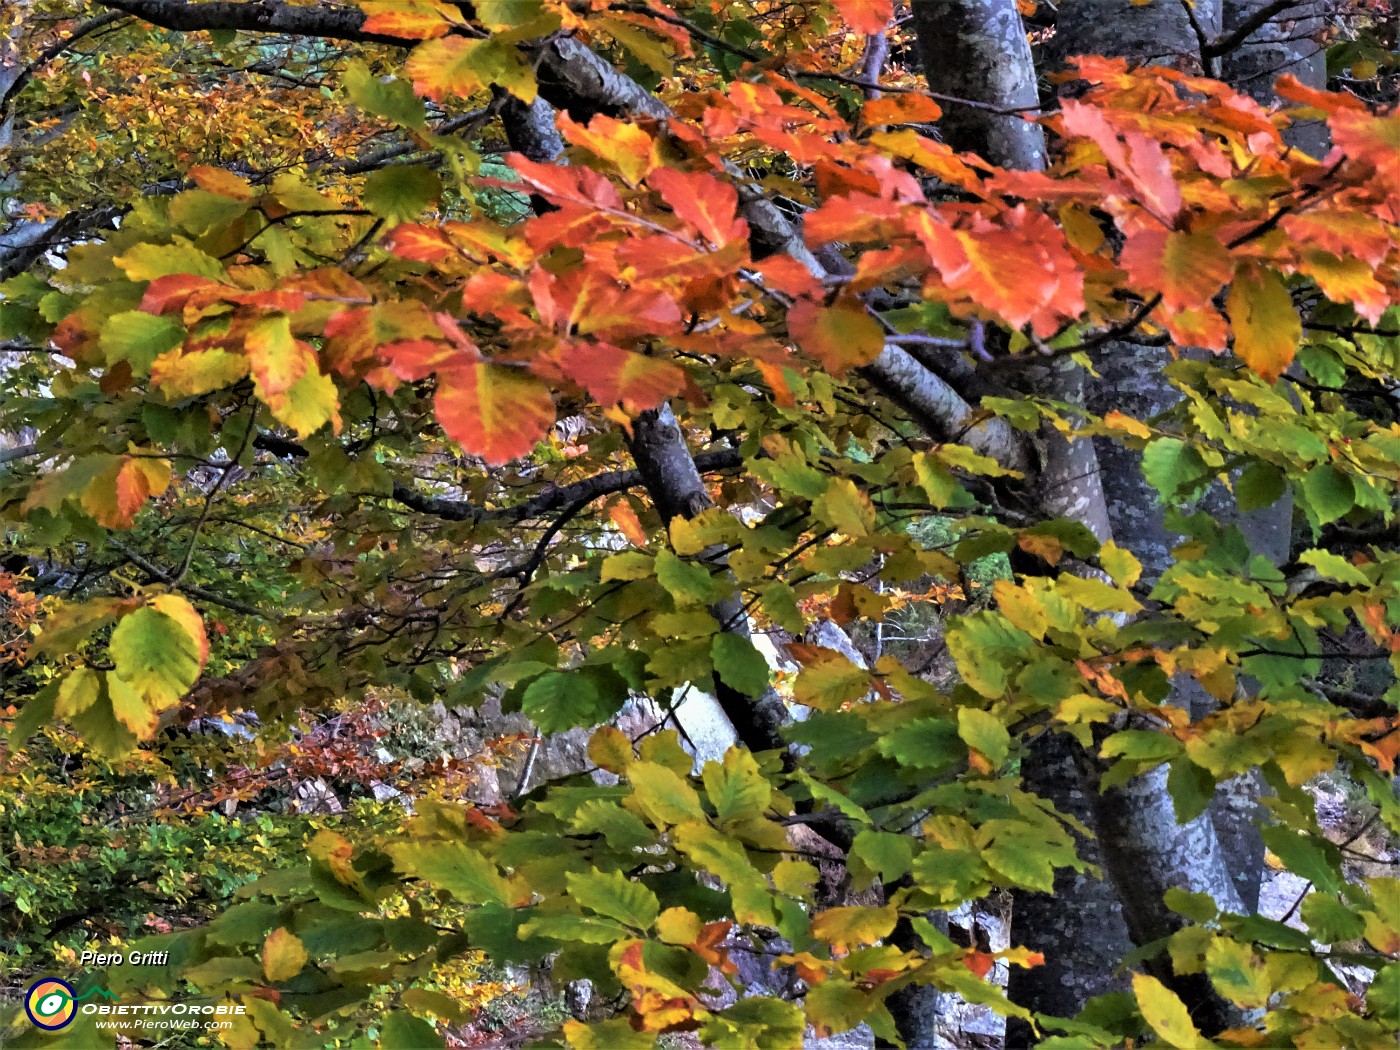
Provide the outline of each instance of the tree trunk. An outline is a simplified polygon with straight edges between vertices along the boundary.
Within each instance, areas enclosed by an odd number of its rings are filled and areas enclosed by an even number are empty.
[[[1012,109],[1031,117],[1038,102],[1036,75],[1025,27],[1013,0],[914,0],[912,10],[925,77],[932,91],[985,104],[980,107],[947,103],[940,126],[945,142],[957,149],[973,152],[1005,168],[1041,170],[1047,161],[1042,129]],[[1042,967],[1011,969],[1008,992],[1014,1002],[1034,1012],[1067,1017],[1077,1014],[1089,997],[1122,987],[1113,967],[1132,948],[1114,889],[1107,881],[1066,869],[1058,873],[1052,895],[1021,892],[1013,894],[1013,939],[1045,954]],[[1046,517],[1064,517],[1084,524],[1103,542],[1111,537],[1097,454],[1091,441],[1069,441],[1048,425],[1041,433],[1044,454],[1036,489]],[[1022,761],[1023,785],[1091,827],[1094,811],[1081,777],[1082,750],[1071,738],[1047,731],[1032,743]],[[1038,373],[1035,386],[1046,396],[1074,404],[1084,401],[1084,370],[1066,362]],[[1007,1027],[1007,1046],[1027,1046],[1034,1040],[1030,1025],[1013,1021]],[[1085,839],[1078,843],[1080,855],[1101,867],[1098,843]]]
[[[1208,814],[1178,825],[1163,766],[1106,793],[1093,787],[1100,764],[1095,759],[1085,763],[1104,868],[1115,887],[1131,940],[1142,946],[1179,929],[1183,920],[1164,905],[1163,894],[1171,887],[1209,893],[1223,910],[1243,911],[1240,888],[1257,900],[1257,835],[1252,826],[1252,790],[1225,793]],[[1051,55],[1061,60],[1079,52],[1120,56],[1200,73],[1210,61],[1210,44],[1220,36],[1222,20],[1219,3],[1154,3],[1143,7],[1128,0],[1078,0],[1061,8]],[[1167,569],[1176,540],[1166,527],[1162,505],[1141,471],[1141,454],[1106,440],[1098,444],[1106,508],[1113,535],[1141,561],[1148,583]],[[1090,385],[1088,406],[1098,414],[1114,409],[1148,419],[1173,407],[1180,397],[1164,376],[1170,350],[1127,343],[1110,343],[1095,356],[1099,378]],[[1173,987],[1191,1009],[1204,1033],[1211,1034],[1232,1023],[1232,1010],[1199,975],[1176,976],[1161,955],[1146,967]],[[1201,692],[1193,683],[1178,682],[1171,701],[1189,708]],[[1230,848],[1222,848],[1218,818]]]

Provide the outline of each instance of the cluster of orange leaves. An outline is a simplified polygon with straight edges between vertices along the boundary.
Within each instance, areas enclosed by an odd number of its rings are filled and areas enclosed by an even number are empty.
[[[152,380],[169,393],[196,394],[251,372],[278,417],[299,430],[339,421],[323,373],[384,388],[436,376],[436,414],[446,434],[491,464],[525,455],[556,421],[555,391],[580,390],[624,418],[679,394],[698,404],[705,396],[668,350],[753,362],[781,402],[793,402],[784,369],[802,358],[836,374],[871,361],[882,350],[885,334],[860,297],[873,288],[903,281],[960,317],[1005,325],[1038,347],[1081,325],[1122,324],[1136,298],[1179,343],[1233,351],[1266,380],[1280,375],[1298,348],[1303,325],[1285,282],[1298,273],[1374,322],[1400,286],[1393,222],[1400,214],[1400,166],[1393,143],[1400,116],[1375,118],[1354,101],[1284,81],[1280,90],[1308,113],[1326,115],[1336,147],[1321,163],[1284,146],[1277,116],[1221,84],[1167,70],[1129,72],[1122,61],[1081,58],[1077,74],[1092,86],[1045,123],[1061,137],[1060,161],[1047,173],[1000,171],[896,123],[930,116],[934,103],[913,95],[871,102],[854,130],[821,95],[778,75],[689,96],[665,128],[595,116],[586,126],[561,115],[558,128],[586,164],[548,165],[509,155],[523,187],[550,200],[556,209],[509,230],[487,221],[399,224],[382,241],[399,262],[381,273],[403,281],[424,270],[438,296],[458,294],[481,325],[327,267],[277,282],[264,272],[235,265],[228,281],[182,273],[152,281],[141,309],[179,316],[187,326],[221,314],[229,323],[156,360]],[[782,154],[811,171],[819,200],[803,226],[808,243],[865,246],[851,278],[820,280],[787,254],[754,263],[726,159],[758,148]],[[964,201],[930,201],[912,168],[963,191]],[[195,180],[215,193],[240,193],[206,172]],[[663,143],[689,157],[680,167],[663,159]],[[315,390],[272,380],[318,376]],[[1212,301],[1228,286],[1224,310]]]

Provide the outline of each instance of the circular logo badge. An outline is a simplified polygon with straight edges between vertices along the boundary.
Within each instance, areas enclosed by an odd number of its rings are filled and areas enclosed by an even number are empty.
[[[66,982],[55,978],[43,978],[31,985],[25,997],[25,1007],[28,1017],[35,1026],[47,1031],[57,1031],[69,1025],[76,1015],[74,988]]]

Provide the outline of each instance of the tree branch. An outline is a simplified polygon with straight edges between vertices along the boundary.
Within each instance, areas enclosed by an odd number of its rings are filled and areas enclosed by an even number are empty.
[[[1305,0],[1273,0],[1275,1],[1259,9],[1233,29],[1204,44],[1201,49],[1203,59],[1217,58],[1227,54],[1243,44],[1249,37],[1276,16],[1293,7],[1300,6]]]
[[[98,0],[104,6],[139,18],[154,25],[177,31],[237,30],[406,46],[411,46],[417,42],[384,34],[365,32],[362,28],[366,16],[360,9],[329,6],[300,7],[274,0],[260,0],[256,2],[235,2],[224,0],[206,3],[192,3],[187,0]]]

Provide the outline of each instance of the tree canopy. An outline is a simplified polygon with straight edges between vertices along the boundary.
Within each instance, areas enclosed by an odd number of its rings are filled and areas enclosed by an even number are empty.
[[[242,1002],[228,1045],[436,1047],[461,1007],[420,983],[468,950],[591,982],[610,1012],[566,1022],[556,1037],[573,1048],[643,1047],[678,1031],[718,1047],[782,1047],[867,1024],[880,1045],[929,1046],[940,1003],[955,995],[1009,1019],[1008,1046],[1392,1046],[1400,999],[1400,882],[1327,833],[1307,786],[1331,774],[1396,835],[1400,624],[1400,141],[1393,12],[1366,2],[1199,0],[701,2],[156,0],[18,1],[0,40],[0,317],[7,636],[2,653],[12,752],[44,734],[93,762],[160,773],[191,723],[251,712],[274,735],[310,713],[352,710],[384,691],[523,714],[541,736],[588,729],[587,767],[492,806],[424,796],[397,826],[354,838],[323,830],[296,867],[269,872],[211,924],[143,940],[170,965],[106,969],[100,983],[119,994]],[[1011,895],[1011,948],[953,940],[945,914],[996,892]],[[796,977],[789,990],[720,999],[740,946]],[[735,743],[706,753],[681,716],[696,694],[713,696]],[[1307,882],[1289,916],[1261,914],[1258,888],[1269,863]],[[644,700],[664,716],[635,740],[618,718]],[[42,1044],[97,1046],[89,1016]]]

